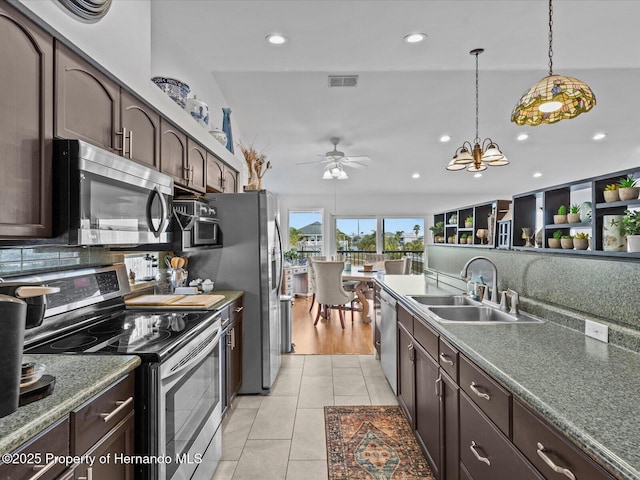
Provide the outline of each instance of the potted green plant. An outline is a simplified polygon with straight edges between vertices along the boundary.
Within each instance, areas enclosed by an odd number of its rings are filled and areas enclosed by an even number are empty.
[[[581,219],[580,218],[580,206],[577,204],[572,204],[570,207],[569,213],[567,215],[567,221],[569,224],[576,223],[580,223]]]
[[[562,235],[561,238],[561,247],[564,249],[573,249],[574,247],[574,243],[573,236],[569,235]]]
[[[553,216],[554,224],[566,224],[567,222],[567,210],[565,205],[561,205],[558,209],[557,214]]]
[[[443,243],[444,241],[444,228],[445,226],[444,221],[437,221],[433,226],[429,228],[431,231],[433,235],[434,239],[434,243]]]
[[[574,236],[573,240],[574,248],[577,250],[585,250],[588,248],[589,244],[589,234],[587,233],[579,232]]]
[[[625,210],[625,215],[622,220],[622,230],[627,236],[627,252],[640,252],[640,211]]]
[[[461,244],[465,244],[467,243],[467,239],[468,235],[467,233],[463,233],[460,235],[459,242],[457,243]]]
[[[619,196],[621,201],[633,200],[638,199],[640,192],[640,187],[636,186],[637,180],[631,175],[629,175],[625,178],[620,179],[618,183],[619,187]]]
[[[465,223],[465,228],[472,228],[473,226],[473,216],[468,216],[465,220],[464,225]]]
[[[603,196],[606,203],[618,201],[620,200],[619,191],[619,186],[616,182],[616,184],[608,184],[604,187]]]
[[[284,252],[283,256],[285,261],[292,265],[297,261],[298,255],[296,249],[292,248],[289,250]]]
[[[454,235],[450,235],[447,239],[447,243],[451,244],[455,244],[456,240],[456,236]]]
[[[556,230],[553,234],[551,238],[548,239],[548,242],[549,248],[560,248],[561,246],[561,238],[563,234],[562,230]]]

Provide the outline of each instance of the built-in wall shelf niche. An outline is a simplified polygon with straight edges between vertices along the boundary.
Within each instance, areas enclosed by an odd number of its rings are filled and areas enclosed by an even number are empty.
[[[630,175],[640,180],[640,167],[576,181],[539,190],[513,196],[512,249],[569,254],[640,258],[640,253],[627,253],[624,235],[620,235],[620,219],[626,210],[640,210],[640,199],[605,201],[604,190],[607,185],[616,184],[622,179]],[[578,248],[550,248],[549,240],[554,238],[555,231],[558,235],[575,237],[578,233],[590,236],[586,246],[582,245]],[[569,214],[572,206],[579,206],[579,218],[570,218],[560,223],[554,223],[554,217],[563,204]],[[525,247],[526,239],[523,233],[524,228],[533,229],[535,233],[531,241],[532,247]],[[606,225],[606,231],[602,228]]]
[[[495,200],[488,202],[474,205],[446,211],[434,215],[434,225],[444,221],[444,235],[434,235],[434,243],[441,245],[475,248],[496,248],[497,222],[509,213],[511,200]],[[471,217],[471,222],[465,222]]]

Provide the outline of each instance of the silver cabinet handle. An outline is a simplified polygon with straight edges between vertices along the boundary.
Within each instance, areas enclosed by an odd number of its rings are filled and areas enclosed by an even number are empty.
[[[87,476],[78,477],[78,480],[92,480],[92,467],[88,467],[87,472]]]
[[[237,307],[234,311],[237,313],[239,313],[244,310],[242,309],[245,307],[241,306],[239,307]]]
[[[435,381],[435,395],[441,398],[441,393],[440,388],[439,388],[442,381],[442,375],[440,374],[438,378]]]
[[[380,346],[381,346],[381,342],[380,341],[376,341],[375,344],[375,345]]]
[[[475,394],[479,397],[483,398],[489,401],[491,398],[489,394],[480,392],[477,388],[476,383],[471,381],[470,388],[473,392]]]
[[[131,129],[129,132],[129,151],[128,158],[131,159],[132,159],[133,144],[133,132]]]
[[[230,331],[226,333],[227,339],[226,345],[227,347],[231,347],[232,346],[231,335],[231,331]]]
[[[235,329],[234,327],[231,331],[231,349],[234,350],[236,346]]]
[[[440,355],[439,356],[443,363],[449,364],[452,366],[454,365],[454,361],[447,359],[446,355],[444,353],[440,353]]]
[[[33,466],[33,470],[37,472],[32,476],[28,479],[31,480],[36,480],[40,478],[46,474],[49,471],[57,464],[57,460],[53,460],[53,461],[45,465],[37,465]]]
[[[190,166],[189,171],[190,172],[189,176],[189,180],[192,184],[193,183],[194,175],[194,166]]]
[[[100,415],[106,423],[110,420],[127,406],[133,402],[133,398],[132,396],[123,401],[117,401],[116,403],[117,407],[109,413],[101,413]]]
[[[481,456],[476,450],[476,445],[475,441],[471,441],[470,449],[478,461],[485,463],[489,466],[491,465],[490,460],[486,457]]]
[[[561,467],[557,466],[544,452],[544,447],[539,441],[537,444],[537,454],[554,472],[559,473],[564,475],[568,478],[572,480],[576,480],[575,475],[568,469]]]
[[[127,133],[127,129],[123,126],[121,132],[116,132],[116,136],[120,136],[122,137],[121,144],[121,148],[116,148],[117,152],[121,152],[122,156],[127,157],[126,147]]]
[[[411,342],[408,346],[409,354],[409,358],[412,363],[414,363],[415,359],[415,353],[414,346]]]

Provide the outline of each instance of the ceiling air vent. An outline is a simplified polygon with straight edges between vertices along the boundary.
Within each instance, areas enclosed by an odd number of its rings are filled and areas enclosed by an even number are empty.
[[[357,86],[358,79],[358,75],[340,75],[342,76],[335,75],[331,75],[328,77],[329,83],[329,87],[353,87]]]

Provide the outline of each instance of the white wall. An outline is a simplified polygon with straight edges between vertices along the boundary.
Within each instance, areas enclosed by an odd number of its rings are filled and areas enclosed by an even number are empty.
[[[196,139],[232,166],[242,172],[245,163],[229,152],[183,110],[151,82],[152,74],[152,61],[161,55],[162,42],[156,44],[157,36],[161,37],[161,32],[152,33],[153,0],[113,0],[110,10],[104,18],[95,23],[86,23],[76,20],[59,4],[51,0],[17,0],[71,42]],[[180,72],[192,72],[178,77],[206,92],[202,97],[210,96],[213,104],[226,106],[226,102],[213,76],[207,72],[203,72],[198,65],[183,64],[179,58],[169,56],[165,62],[170,63],[175,62]],[[237,125],[232,125],[232,129],[238,131]],[[221,111],[220,116],[219,126],[221,126]]]
[[[325,254],[331,255],[336,252],[333,240],[334,217],[343,216],[384,216],[425,218],[424,230],[427,243],[431,243],[432,239],[428,229],[433,223],[433,214],[439,212],[502,198],[511,199],[510,195],[500,195],[490,198],[483,198],[476,195],[463,196],[459,195],[386,195],[382,193],[364,196],[360,195],[351,195],[344,191],[340,194],[337,189],[333,194],[323,195],[278,195],[281,229],[284,234],[285,247],[288,248],[288,214],[290,210],[314,210],[323,209],[323,238],[331,240],[325,242]],[[349,188],[345,180],[340,187],[342,189]]]

